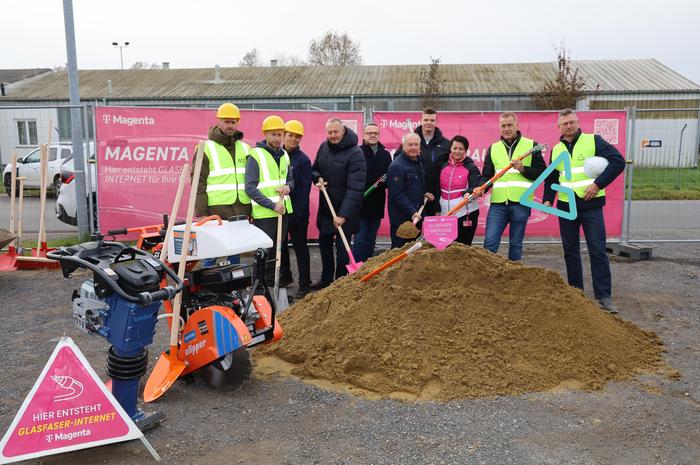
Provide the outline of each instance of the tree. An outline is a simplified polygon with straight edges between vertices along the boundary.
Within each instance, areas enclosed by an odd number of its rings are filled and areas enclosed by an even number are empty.
[[[422,69],[419,74],[417,83],[419,91],[421,95],[421,101],[422,107],[432,107],[437,109],[439,106],[440,97],[446,80],[442,78],[442,74],[440,66],[440,58],[433,58],[431,55],[430,60],[431,62],[427,69]]]
[[[149,69],[161,69],[161,65],[157,63],[154,63],[150,64],[144,61],[138,61],[134,63],[133,63],[130,69],[134,70]]]
[[[324,35],[317,39],[313,39],[310,43],[309,48],[308,61],[309,65],[330,66],[361,65],[362,61],[359,42],[353,40],[344,32],[341,34],[329,29]]]
[[[578,73],[578,68],[572,70],[570,57],[563,45],[559,50],[557,58],[558,68],[557,76],[553,80],[545,82],[541,91],[534,93],[532,97],[537,108],[541,110],[560,110],[564,108],[575,108],[577,100],[583,96],[583,90],[585,87],[585,80]]]
[[[253,49],[247,52],[239,62],[237,66],[244,67],[254,67],[261,66],[261,58],[259,52],[257,48],[253,48]]]
[[[277,53],[273,58],[273,60],[276,60],[276,66],[306,66],[307,64],[302,58],[296,55],[289,55],[282,53]]]

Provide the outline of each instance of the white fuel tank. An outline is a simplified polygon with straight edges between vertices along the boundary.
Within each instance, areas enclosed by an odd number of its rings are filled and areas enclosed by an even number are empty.
[[[240,254],[257,250],[259,248],[267,249],[272,247],[273,243],[271,238],[264,232],[244,219],[239,221],[211,220],[200,225],[192,224],[190,237],[188,261],[199,260]],[[168,245],[168,262],[173,263],[179,262],[184,236],[185,224],[175,226]]]

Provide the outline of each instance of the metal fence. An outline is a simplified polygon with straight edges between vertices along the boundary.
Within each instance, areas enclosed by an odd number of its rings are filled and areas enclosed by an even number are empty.
[[[94,104],[65,105],[54,105],[0,106],[0,166],[2,170],[3,196],[9,196],[11,185],[11,162],[14,154],[17,158],[17,174],[25,178],[23,222],[24,231],[31,234],[37,230],[40,216],[37,206],[40,195],[39,183],[41,177],[39,173],[40,148],[44,143],[49,145],[48,155],[47,194],[45,212],[45,219],[50,240],[52,233],[77,233],[77,229],[72,225],[57,218],[57,206],[60,189],[64,189],[61,178],[61,170],[73,156],[70,113],[72,108],[80,108],[84,143],[83,154],[94,154],[95,143],[94,128]],[[3,218],[9,218],[9,202],[3,202],[0,209]],[[88,209],[93,212],[96,207],[96,196],[88,196]],[[90,170],[85,169],[86,176],[90,177]],[[91,185],[92,180],[87,178],[87,186]],[[91,232],[95,225],[90,224]],[[77,203],[74,198],[69,201]]]
[[[700,171],[699,167],[700,147],[700,126],[699,109],[629,109],[628,128],[628,148],[627,155],[625,220],[621,242],[700,242]]]

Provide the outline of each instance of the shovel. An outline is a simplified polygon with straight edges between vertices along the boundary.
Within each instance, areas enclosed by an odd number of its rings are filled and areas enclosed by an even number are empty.
[[[169,353],[163,352],[157,362],[146,384],[144,391],[144,402],[150,402],[155,400],[168,390],[186,368],[186,363],[178,358],[178,340],[182,291],[175,296],[172,308],[170,335],[170,346]],[[184,281],[187,256],[189,249],[190,235],[199,179],[204,151],[204,141],[199,142],[195,156],[195,166],[192,180],[183,240],[179,262],[178,277]],[[181,173],[175,201],[172,210],[161,255],[163,261],[167,260],[167,246],[173,229],[185,182],[189,170],[185,167]]]
[[[350,263],[346,265],[347,271],[351,274],[357,271],[364,262],[356,262],[353,255],[350,247],[343,230],[340,224],[337,228],[340,235],[349,258]],[[323,194],[325,198],[330,210],[334,220],[338,219],[336,213],[329,197],[325,187],[325,183],[322,177],[319,177],[317,185]]]
[[[419,232],[420,232],[416,226],[416,225],[420,218],[416,218],[411,221],[406,221],[400,225],[397,229],[396,233],[397,237],[408,240],[413,239],[418,236]],[[419,217],[421,216],[428,199],[424,198],[423,204],[417,212]]]
[[[284,213],[278,213],[276,237],[276,243],[275,268],[273,294],[276,304],[276,314],[278,314],[285,310],[289,305],[286,289],[285,287],[282,291],[279,286],[281,261],[282,240],[283,218]],[[278,205],[283,205],[285,196],[281,195]]]

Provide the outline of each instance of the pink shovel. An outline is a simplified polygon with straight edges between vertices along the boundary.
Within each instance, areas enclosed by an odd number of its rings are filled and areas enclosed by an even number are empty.
[[[353,255],[347,239],[341,226],[338,226],[337,228],[340,235],[349,258],[350,263],[346,265],[347,271],[351,274],[357,271],[361,266],[364,262],[356,262]],[[336,213],[327,192],[325,187],[326,183],[324,181],[322,177],[319,177],[317,185],[323,194],[325,198],[330,210],[334,220],[335,221],[337,217]]]

